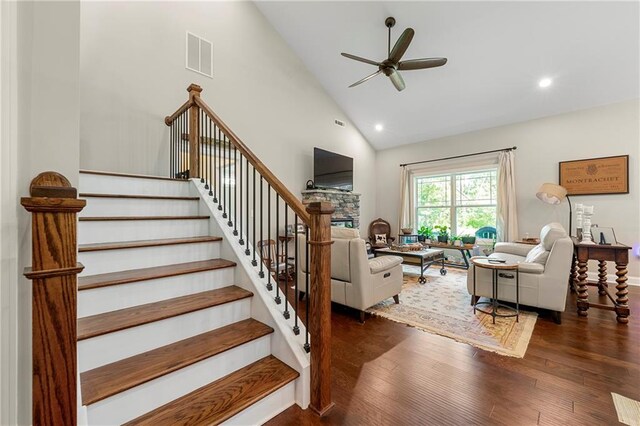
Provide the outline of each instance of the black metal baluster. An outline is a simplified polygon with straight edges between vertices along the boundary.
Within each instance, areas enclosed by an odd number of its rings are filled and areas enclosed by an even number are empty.
[[[252,202],[253,207],[252,208],[252,241],[254,246],[252,262],[251,262],[254,267],[257,266],[256,253],[255,246],[256,248],[256,172],[255,167],[253,167]],[[249,244],[247,241],[247,250],[245,253],[248,255],[251,253],[246,252],[249,251]]]
[[[276,289],[276,296],[274,300],[277,304],[281,303],[279,283],[280,281],[280,241],[279,226],[280,222],[279,211],[279,195],[276,190],[275,197],[275,206],[276,224],[275,228],[276,236],[275,240],[276,256],[276,275],[275,279]]]
[[[263,258],[264,256],[263,251],[264,235],[263,230],[264,226],[263,207],[263,178],[261,174],[260,179],[260,234],[261,254],[260,269],[259,274],[260,278],[264,278],[264,263]],[[255,259],[255,253],[254,256]]]
[[[237,156],[237,150],[234,144],[233,146],[233,172],[234,176],[233,195],[233,218],[232,223],[228,224],[231,226],[232,224],[234,228],[233,233],[234,237],[238,235],[237,224],[237,215],[238,193],[238,184],[237,173],[238,169]],[[231,214],[231,208],[230,211]]]
[[[271,186],[272,185],[268,184],[267,195],[267,229],[268,237],[267,235],[268,255],[268,277],[267,288],[270,292],[273,288],[271,282],[272,272],[274,261],[272,257],[273,253],[271,249],[271,241],[272,243],[271,234]],[[263,249],[264,251],[264,244]]]
[[[246,240],[245,255],[250,255],[249,243],[250,227],[249,214],[250,210],[249,189],[250,184],[249,179],[249,172],[250,164],[247,158],[245,156],[246,166],[245,170],[246,176],[245,175],[246,189],[246,209],[245,207]]]
[[[214,195],[214,202],[218,203],[218,210],[222,210],[222,193],[223,187],[221,170],[224,163],[222,155],[222,147],[219,133],[220,133],[219,129],[215,123],[214,125],[214,140],[217,151],[216,162],[217,160],[217,173],[216,192]]]
[[[236,187],[240,186],[239,187],[239,209],[238,214],[235,214],[236,222],[239,221],[239,243],[241,246],[245,244],[242,236],[243,230],[243,223],[242,219],[243,203],[243,168],[242,154],[241,153],[239,164],[239,186],[236,180]],[[238,235],[238,229],[234,230],[234,235]],[[236,154],[236,151],[234,151],[234,158]],[[236,196],[237,198],[237,191]]]
[[[305,271],[306,269],[305,278],[305,297],[306,301],[305,318],[305,324],[306,328],[305,337],[305,342],[304,346],[303,346],[307,353],[310,352],[309,335],[309,309],[310,305],[309,282],[309,277],[310,273],[309,264],[309,229],[308,225],[305,229]]]
[[[173,136],[173,122],[172,122],[169,129],[170,140],[169,147],[169,177],[172,177],[173,155],[173,141],[174,143]]]
[[[205,183],[205,189],[208,189],[206,182],[203,164],[204,155],[203,146],[203,119],[202,115],[203,113],[202,109],[198,108],[198,121],[197,126],[199,130],[196,141],[197,146],[198,158],[198,169],[201,179],[200,183]]]
[[[229,167],[227,151],[228,146],[227,144],[226,135],[222,133],[224,141],[223,146],[223,170],[224,168],[222,184],[223,198],[223,213],[222,218],[228,218],[227,211],[228,198],[227,189],[229,184],[228,175],[228,167]]]
[[[288,206],[283,199],[284,209],[284,218],[285,222],[284,227],[284,236],[283,240],[284,248],[284,269],[285,285],[283,290],[285,301],[285,308],[283,314],[285,319],[290,319],[290,314],[288,308],[289,275],[288,254],[288,214]]]
[[[294,297],[294,324],[293,331],[295,335],[299,335],[300,331],[298,323],[298,301],[299,297],[298,286],[298,272],[299,274],[298,265],[298,254],[299,249],[298,240],[297,230],[298,226],[298,217],[297,212],[294,217],[294,248],[295,252],[294,257]]]
[[[211,128],[211,120],[207,115],[207,137],[209,157],[209,169],[210,187],[209,196],[213,196],[214,184],[213,164],[214,162],[214,144],[213,146],[214,141],[212,137]]]

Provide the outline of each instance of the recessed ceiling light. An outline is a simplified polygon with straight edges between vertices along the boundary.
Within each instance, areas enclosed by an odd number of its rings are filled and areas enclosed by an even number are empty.
[[[381,132],[384,128],[382,124],[376,124],[375,126],[375,130],[379,132]]]
[[[538,84],[540,88],[544,88],[548,87],[552,84],[552,80],[549,78],[544,78],[540,80]]]

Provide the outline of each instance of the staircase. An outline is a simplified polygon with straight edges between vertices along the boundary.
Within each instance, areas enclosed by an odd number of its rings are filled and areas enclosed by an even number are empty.
[[[77,347],[82,406],[79,422],[90,424],[155,424],[261,424],[296,402],[295,389],[300,374],[272,354],[274,327],[252,318],[252,312],[259,311],[251,284],[240,270],[233,250],[224,249],[225,239],[213,233],[218,227],[192,181],[166,178],[86,171],[80,173],[79,197],[87,200],[86,208],[78,216],[78,260],[86,267],[78,278]]]

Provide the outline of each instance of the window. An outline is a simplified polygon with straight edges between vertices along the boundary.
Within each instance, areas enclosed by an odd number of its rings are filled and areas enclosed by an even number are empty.
[[[497,168],[483,170],[434,175],[422,175],[414,178],[414,192],[415,222],[418,229],[422,226],[448,225],[452,235],[474,235],[479,228],[486,226],[496,227],[497,183]]]

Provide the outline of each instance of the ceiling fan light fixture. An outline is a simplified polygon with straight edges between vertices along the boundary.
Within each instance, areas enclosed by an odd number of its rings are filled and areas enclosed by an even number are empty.
[[[552,79],[550,78],[543,78],[538,82],[538,86],[541,88],[545,88],[549,87],[552,83]]]

